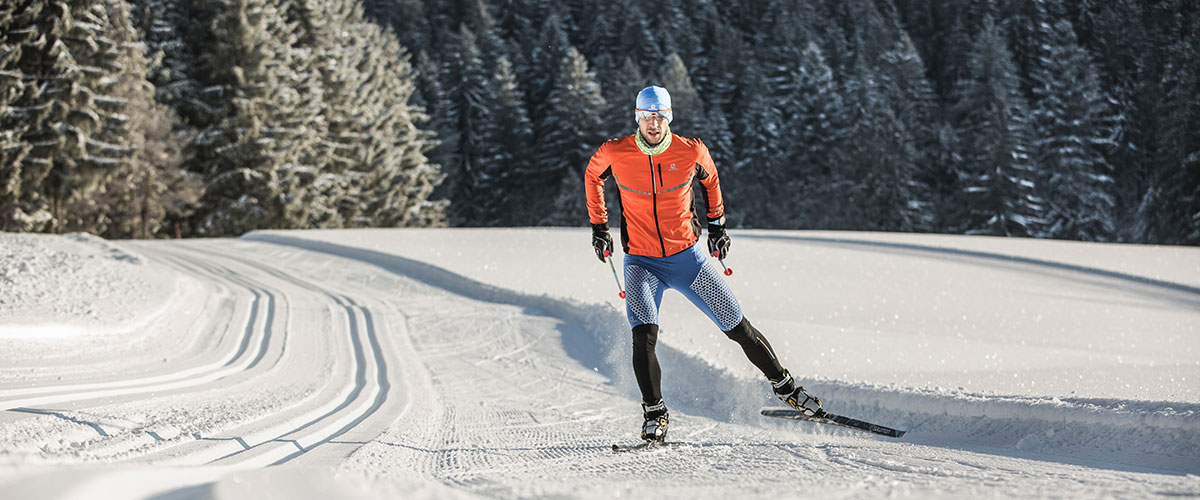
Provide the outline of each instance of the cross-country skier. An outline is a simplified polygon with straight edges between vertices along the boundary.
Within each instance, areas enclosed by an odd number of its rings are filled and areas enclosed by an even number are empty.
[[[739,343],[749,360],[770,380],[775,394],[786,404],[811,416],[822,412],[820,399],[810,396],[780,364],[767,339],[743,316],[740,305],[707,255],[723,260],[730,249],[717,170],[703,141],[672,134],[669,127],[672,117],[671,100],[667,89],[653,85],[638,92],[634,114],[639,129],[632,134],[607,141],[592,155],[585,173],[587,206],[593,231],[592,244],[602,263],[613,248],[604,198],[604,184],[610,177],[619,189],[627,314],[633,337],[633,367],[643,399],[644,422],[641,439],[662,441],[668,428],[669,415],[660,390],[661,370],[655,353],[661,300],[665,289],[676,289],[698,307],[731,339]],[[693,180],[700,180],[707,204],[708,254],[703,251],[698,241],[702,225],[693,205]]]

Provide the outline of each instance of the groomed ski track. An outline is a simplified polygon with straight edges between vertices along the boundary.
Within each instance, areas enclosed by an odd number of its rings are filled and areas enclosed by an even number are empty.
[[[626,495],[822,497],[1056,497],[1067,487],[1068,497],[1200,496],[1200,405],[1136,400],[989,395],[861,384],[822,378],[805,383],[835,412],[907,430],[902,440],[870,437],[828,426],[766,420],[756,412],[772,402],[764,382],[712,367],[708,361],[659,343],[659,357],[671,374],[672,447],[613,455],[611,444],[630,442],[640,421],[623,312],[611,306],[521,292],[478,281],[428,261],[286,233],[267,233],[237,239],[123,244],[190,277],[195,286],[180,292],[170,313],[153,319],[124,349],[63,358],[55,375],[32,376],[0,388],[2,455],[4,463],[57,465],[0,485],[17,499],[23,488],[54,491],[43,484],[63,473],[61,466],[113,467],[126,477],[147,478],[166,467],[187,466],[205,473],[188,475],[175,472],[103,498],[221,498],[229,475],[274,466],[350,471],[383,481],[417,482],[434,496],[607,498]],[[1200,303],[1195,290],[1151,282],[1139,284],[1178,302]],[[1092,279],[1123,280],[1122,276],[1088,276]]]

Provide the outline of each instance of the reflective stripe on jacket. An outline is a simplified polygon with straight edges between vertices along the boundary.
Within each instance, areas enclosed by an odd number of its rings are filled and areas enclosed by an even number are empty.
[[[590,223],[605,225],[608,221],[604,197],[604,182],[611,176],[618,188],[622,213],[621,232],[625,254],[655,257],[666,257],[688,249],[699,239],[701,222],[694,209],[693,180],[699,180],[705,191],[708,220],[716,220],[725,215],[717,171],[703,141],[673,135],[668,149],[657,155],[648,155],[639,150],[633,134],[605,142],[592,156],[584,174]]]

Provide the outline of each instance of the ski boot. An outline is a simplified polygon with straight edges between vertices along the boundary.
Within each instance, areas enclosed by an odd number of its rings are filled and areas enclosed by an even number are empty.
[[[825,413],[822,407],[822,403],[820,399],[809,395],[802,386],[795,385],[793,378],[787,370],[783,370],[783,377],[779,380],[771,380],[772,385],[775,395],[782,401],[789,406],[801,412],[805,415],[819,417]]]
[[[662,442],[665,438],[667,432],[669,419],[669,414],[665,405],[661,399],[652,405],[642,404],[643,409],[644,421],[641,434],[642,440]]]

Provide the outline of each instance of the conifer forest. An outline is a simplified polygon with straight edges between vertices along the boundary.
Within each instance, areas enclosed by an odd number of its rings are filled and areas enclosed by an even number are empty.
[[[372,0],[0,0],[0,230],[57,233],[84,231],[111,238],[234,236],[255,229],[429,226],[587,226],[582,174],[589,157],[604,140],[635,131],[634,96],[645,85],[662,85],[673,97],[672,132],[706,142],[720,173],[730,227],[955,233],[1156,244],[1200,245],[1200,0]],[[616,191],[610,182],[610,219],[619,220]]]

